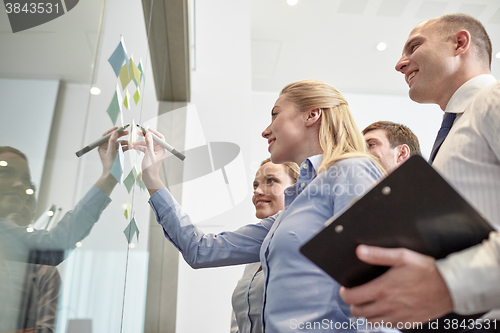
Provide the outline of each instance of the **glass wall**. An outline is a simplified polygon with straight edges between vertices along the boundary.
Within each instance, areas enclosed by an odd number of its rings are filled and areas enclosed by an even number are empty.
[[[139,180],[141,155],[133,150],[118,154],[110,147],[107,155],[96,148],[78,158],[75,153],[99,138],[109,129],[130,124],[155,124],[158,108],[151,67],[142,3],[138,1],[101,0],[67,1],[60,3],[64,12],[55,19],[29,29],[13,33],[7,12],[0,11],[0,38],[2,45],[0,52],[0,108],[2,128],[0,135],[0,251],[0,332],[144,332],[149,254],[148,250],[150,209],[146,202],[149,196]],[[120,139],[128,141],[137,139],[126,135]]]

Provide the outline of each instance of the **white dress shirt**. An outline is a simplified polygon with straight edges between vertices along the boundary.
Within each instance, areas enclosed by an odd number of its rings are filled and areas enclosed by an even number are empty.
[[[468,81],[457,90],[450,100],[445,110],[448,113],[457,113],[457,117],[446,139],[443,143],[433,163],[435,168],[497,231],[500,227],[500,84],[492,75],[480,75]],[[471,314],[494,309],[500,309],[500,236],[497,232],[491,234],[490,239],[482,244],[450,256],[437,262],[437,266],[450,291],[454,306],[454,311],[460,314]],[[500,318],[498,311],[495,315],[489,313],[488,317]]]
[[[262,321],[261,321],[263,302],[264,284],[264,276],[260,262],[249,264],[247,264],[243,275],[239,281],[234,291],[232,296],[233,316],[231,322],[231,333],[262,333]]]

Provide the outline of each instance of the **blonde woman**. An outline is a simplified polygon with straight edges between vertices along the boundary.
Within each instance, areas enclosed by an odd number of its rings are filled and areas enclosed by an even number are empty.
[[[245,226],[233,232],[225,232],[218,234],[205,234],[194,226],[160,180],[158,170],[165,153],[163,148],[155,143],[147,133],[145,142],[136,142],[133,147],[146,153],[143,162],[143,179],[151,194],[150,203],[167,238],[180,250],[188,264],[195,268],[241,264],[260,260],[265,275],[263,309],[263,332],[274,333],[294,332],[303,330],[316,332],[355,331],[366,327],[356,325],[347,305],[339,296],[340,285],[315,265],[300,254],[299,247],[324,227],[324,222],[344,209],[373,185],[383,174],[372,158],[365,153],[365,142],[351,115],[346,100],[336,88],[323,82],[314,80],[305,80],[286,85],[271,111],[272,121],[261,135],[268,140],[272,163],[294,162],[300,165],[299,183],[285,190],[285,209],[276,215],[265,219],[256,224]]]

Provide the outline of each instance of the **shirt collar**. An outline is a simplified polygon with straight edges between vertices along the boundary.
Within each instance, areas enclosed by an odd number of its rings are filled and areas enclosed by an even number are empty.
[[[317,174],[317,170],[319,170],[319,168],[323,160],[323,154],[319,154],[310,157],[304,161],[301,165],[301,169],[304,163],[308,163],[307,162],[308,159],[314,168],[316,174]]]
[[[310,157],[305,160],[300,166],[300,170],[298,179],[297,183],[285,189],[285,207],[288,207],[298,194],[300,194],[305,188],[317,175],[317,171],[322,162],[323,158],[323,154],[319,154]]]
[[[473,99],[479,90],[488,85],[497,82],[494,76],[490,74],[483,74],[475,77],[469,80],[460,87],[452,96],[445,109],[445,113],[463,113],[467,107]]]

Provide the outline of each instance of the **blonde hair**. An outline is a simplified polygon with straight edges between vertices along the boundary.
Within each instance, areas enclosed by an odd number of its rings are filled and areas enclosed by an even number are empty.
[[[286,162],[282,164],[285,169],[287,172],[287,174],[292,181],[292,184],[295,184],[297,181],[299,176],[300,170],[299,166],[294,162]],[[271,159],[269,158],[268,158],[263,161],[260,163],[261,168],[264,164],[268,163],[272,163]]]
[[[342,159],[357,157],[365,157],[369,158],[376,163],[372,156],[365,152],[366,144],[364,139],[353,118],[348,106],[347,102],[341,93],[334,87],[321,81],[315,80],[303,80],[289,84],[282,90],[280,95],[285,95],[286,99],[294,104],[299,112],[305,112],[310,110],[319,108],[322,110],[320,127],[318,132],[320,146],[323,151],[323,161],[318,171],[320,172],[328,168],[336,162]]]

